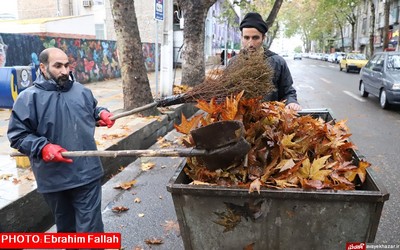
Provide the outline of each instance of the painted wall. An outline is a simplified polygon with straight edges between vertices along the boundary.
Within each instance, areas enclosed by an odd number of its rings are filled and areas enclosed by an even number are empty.
[[[113,78],[117,78],[121,76],[121,72],[118,60],[117,52],[116,41],[85,39],[78,39],[43,36],[0,33],[0,42],[2,41],[2,53],[1,57],[4,62],[2,66],[20,66],[33,65],[38,68],[39,63],[38,56],[43,49],[51,47],[56,47],[61,49],[66,52],[70,60],[70,67],[75,77],[78,82],[85,83],[97,81],[101,81]],[[143,53],[145,61],[145,66],[148,71],[153,71],[155,63],[155,44],[143,43]]]

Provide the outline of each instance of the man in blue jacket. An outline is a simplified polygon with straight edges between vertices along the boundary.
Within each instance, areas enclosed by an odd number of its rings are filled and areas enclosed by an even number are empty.
[[[302,109],[297,100],[297,95],[296,91],[293,87],[293,81],[288,67],[285,60],[277,54],[263,47],[263,44],[266,37],[265,33],[269,30],[267,25],[259,13],[250,12],[246,14],[240,24],[240,29],[242,33],[242,48],[248,50],[246,51],[264,53],[265,58],[274,70],[273,82],[276,90],[264,99],[267,101],[285,101],[287,108],[298,111]]]
[[[35,80],[34,85],[20,93],[14,104],[9,122],[8,137],[12,147],[29,156],[33,172],[36,179],[38,192],[42,193],[54,216],[58,232],[104,232],[104,228],[101,214],[101,179],[103,175],[103,169],[99,157],[77,157],[73,159],[69,159],[62,156],[62,152],[69,150],[75,151],[96,150],[96,145],[94,137],[96,122],[101,126],[113,127],[114,121],[109,120],[112,114],[104,108],[97,106],[97,101],[90,90],[74,80],[69,68],[68,56],[59,48],[49,48],[42,51],[39,56],[40,66],[40,76]]]

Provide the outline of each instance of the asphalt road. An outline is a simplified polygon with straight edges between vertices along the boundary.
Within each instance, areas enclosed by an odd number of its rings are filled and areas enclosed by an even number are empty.
[[[400,108],[396,107],[390,110],[384,110],[380,108],[378,98],[374,97],[362,98],[358,92],[359,74],[353,73],[339,72],[339,65],[310,59],[296,60],[286,58],[292,74],[298,94],[298,98],[303,108],[330,108],[336,120],[346,120],[352,134],[351,139],[356,145],[360,154],[366,157],[390,194],[389,200],[385,202],[375,242],[380,243],[400,243],[400,212],[399,208],[400,192],[400,169],[398,165],[400,161],[399,149],[400,145]]]

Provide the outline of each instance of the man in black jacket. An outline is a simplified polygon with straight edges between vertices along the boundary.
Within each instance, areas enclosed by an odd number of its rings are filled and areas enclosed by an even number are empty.
[[[267,25],[259,13],[249,12],[251,13],[246,14],[240,25],[240,29],[242,33],[242,47],[251,52],[256,52],[262,49],[268,63],[269,63],[274,70],[273,82],[277,90],[265,97],[265,101],[286,101],[286,108],[294,110],[301,110],[301,106],[298,104],[296,91],[293,87],[293,81],[288,67],[284,59],[275,53],[267,49],[262,46],[266,36],[265,34],[268,30]]]

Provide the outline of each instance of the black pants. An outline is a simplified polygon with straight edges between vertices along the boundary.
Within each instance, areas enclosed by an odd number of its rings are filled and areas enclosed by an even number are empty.
[[[54,216],[57,228],[57,232],[104,232],[104,227],[101,212],[101,180],[99,179],[86,185],[75,188],[57,192],[43,194],[45,200],[49,206]]]

